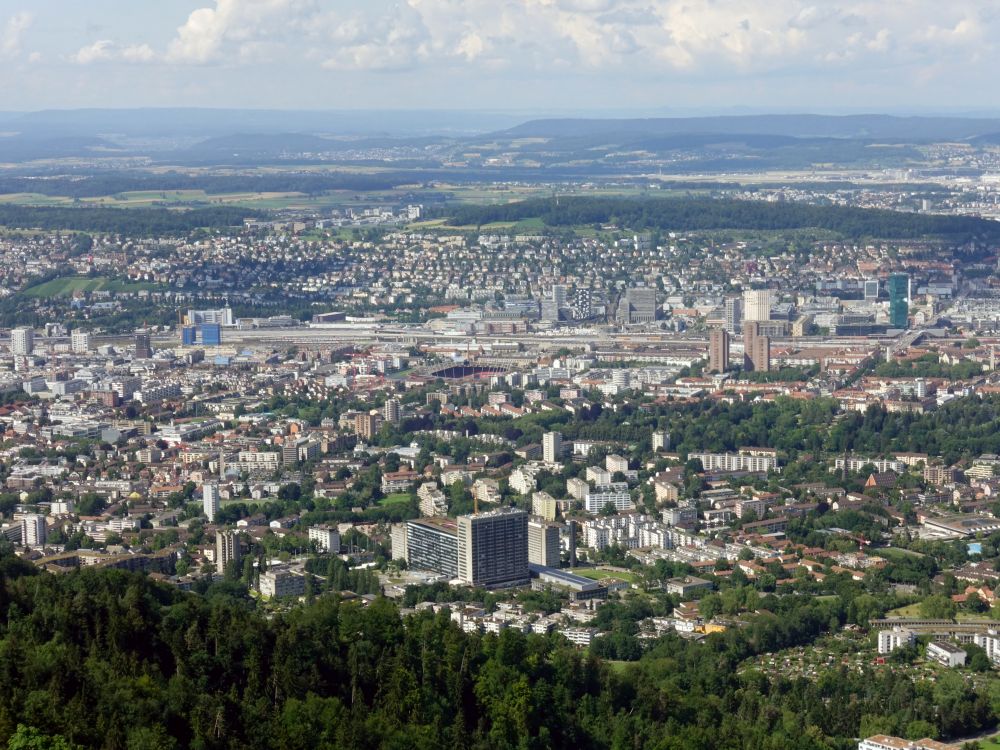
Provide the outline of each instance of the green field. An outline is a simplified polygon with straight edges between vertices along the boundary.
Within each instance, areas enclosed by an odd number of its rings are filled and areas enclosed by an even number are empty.
[[[978,740],[981,750],[1000,750],[1000,735],[998,735],[990,738]]]
[[[613,578],[635,584],[638,580],[637,576],[629,572],[625,572],[616,570],[611,570],[603,568],[578,568],[571,571],[576,574],[594,580],[600,580],[606,578]]]
[[[98,291],[121,292],[133,292],[145,290],[157,290],[161,288],[157,285],[150,283],[134,283],[102,277],[61,277],[25,289],[20,293],[29,297],[43,298],[69,295],[77,291],[88,292]]]
[[[383,507],[397,505],[402,505],[410,503],[410,495],[407,493],[395,493],[391,494],[379,501],[379,505]]]

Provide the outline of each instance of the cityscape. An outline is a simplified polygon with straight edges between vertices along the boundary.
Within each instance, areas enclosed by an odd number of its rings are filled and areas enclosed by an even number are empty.
[[[481,3],[194,0],[154,9],[101,0],[84,9],[0,3],[0,50],[7,103],[0,115],[0,746],[15,750],[282,750],[403,748],[653,750],[989,750],[1000,747],[1000,107],[993,98],[996,16],[973,3],[817,6],[622,0]]]

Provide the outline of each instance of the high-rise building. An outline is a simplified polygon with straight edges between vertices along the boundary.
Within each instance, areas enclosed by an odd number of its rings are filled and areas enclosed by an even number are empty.
[[[652,287],[634,287],[627,289],[621,304],[620,315],[622,321],[631,324],[639,324],[655,322],[656,316],[656,290]]]
[[[151,338],[149,334],[145,332],[140,332],[135,334],[134,338],[135,354],[135,359],[148,359],[152,358],[153,354],[151,343]]]
[[[435,572],[452,579],[458,576],[458,555],[457,526],[455,520],[447,517],[436,517],[410,520],[406,522],[406,541],[405,546],[408,566],[412,569]]]
[[[323,553],[330,553],[339,554],[341,545],[339,532],[336,527],[324,525],[309,527],[308,532],[309,539],[316,542],[318,550]]]
[[[756,321],[744,322],[744,369],[748,371],[760,371],[765,372],[770,371],[770,337],[760,333],[761,326]]]
[[[393,424],[399,423],[401,418],[401,402],[397,399],[388,399],[385,404],[384,409],[384,418],[386,422]]]
[[[571,306],[575,319],[586,319],[591,317],[593,308],[593,300],[591,290],[587,289],[576,289],[573,295],[573,300]]]
[[[220,493],[218,485],[210,483],[203,484],[203,511],[205,515],[210,523],[214,522],[220,506]]]
[[[14,356],[28,356],[32,354],[34,346],[34,329],[26,327],[16,328],[11,331],[11,351]]]
[[[562,436],[559,432],[544,433],[542,442],[543,454],[543,461],[546,463],[561,463],[563,451]]]
[[[183,346],[195,346],[197,339],[197,327],[188,325],[181,328],[181,342]]]
[[[709,353],[709,370],[720,373],[725,372],[728,368],[729,364],[730,344],[730,336],[729,331],[723,328],[712,329],[710,334]]]
[[[217,572],[222,573],[226,570],[227,566],[232,562],[238,565],[241,558],[241,549],[239,533],[235,530],[220,530],[216,532],[216,555],[215,562]]]
[[[910,296],[910,277],[906,274],[891,274],[888,279],[889,311],[889,323],[892,328],[908,328],[908,319]]]
[[[494,588],[525,584],[529,582],[527,528],[529,515],[521,509],[503,508],[485,513],[458,517],[458,578],[467,585]]]
[[[878,299],[880,291],[880,284],[878,279],[866,279],[864,282],[864,297],[866,301],[873,301]]]
[[[355,416],[355,431],[358,436],[363,439],[369,441],[374,437],[378,430],[378,421],[375,415],[368,413],[365,413]]]
[[[542,520],[531,519],[528,523],[528,563],[552,567],[559,567],[561,550],[560,543],[560,525]]]
[[[71,352],[78,354],[84,354],[90,351],[91,341],[89,332],[83,331],[73,331],[71,334]]]
[[[748,290],[743,292],[743,301],[744,323],[749,322],[765,322],[770,320],[771,309],[772,305],[772,294],[770,290]]]
[[[664,429],[660,431],[654,431],[652,434],[652,451],[669,451],[670,447],[670,433]]]
[[[47,531],[45,517],[39,514],[30,514],[22,517],[22,532],[21,537],[25,546],[30,547],[40,547],[45,545],[47,538]]]
[[[725,329],[732,335],[738,334],[741,330],[743,315],[743,307],[741,298],[737,297],[728,297],[725,301]]]

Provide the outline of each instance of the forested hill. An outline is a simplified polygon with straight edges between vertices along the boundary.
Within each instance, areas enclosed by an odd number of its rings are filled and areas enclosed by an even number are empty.
[[[844,576],[832,597],[761,595],[755,622],[693,643],[669,634],[650,646],[640,662],[616,670],[557,636],[527,635],[509,628],[498,635],[465,634],[444,611],[401,616],[393,603],[380,598],[367,607],[326,595],[286,613],[264,616],[237,582],[216,583],[203,594],[185,593],[123,571],[87,569],[54,576],[0,552],[0,746],[41,749],[174,750],[181,748],[287,750],[416,749],[533,750],[546,748],[688,750],[847,750],[870,730],[935,732],[951,738],[996,724],[990,700],[958,676],[942,674],[933,681],[919,681],[894,670],[838,671],[817,682],[796,674],[739,673],[742,661],[762,652],[811,643],[818,635],[881,612],[861,585]],[[613,627],[609,649],[619,641],[640,649],[634,622],[652,613],[642,599],[603,605],[597,618]]]
[[[31,207],[11,205],[0,205],[0,227],[31,229],[78,231],[152,236],[157,235],[182,234],[200,228],[217,228],[241,226],[244,218],[259,216],[259,212],[237,207],[221,207],[187,210],[172,210],[161,208],[55,207]]]
[[[451,226],[479,226],[495,222],[516,222],[537,217],[550,227],[614,224],[630,229],[682,231],[705,230],[787,230],[811,228],[833,231],[847,238],[914,239],[929,236],[944,236],[957,240],[976,238],[994,241],[1000,239],[1000,222],[970,217],[941,216],[855,208],[849,207],[702,198],[657,198],[651,199],[564,197],[481,206],[467,205],[449,209]]]

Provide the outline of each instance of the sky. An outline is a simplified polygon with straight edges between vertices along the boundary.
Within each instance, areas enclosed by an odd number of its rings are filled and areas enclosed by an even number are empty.
[[[686,114],[737,111],[802,112],[999,112],[1000,96],[994,73],[1000,66],[1000,3],[987,0],[391,0],[0,0],[0,110],[23,111],[52,108],[186,106],[285,109],[459,109],[627,114]]]

